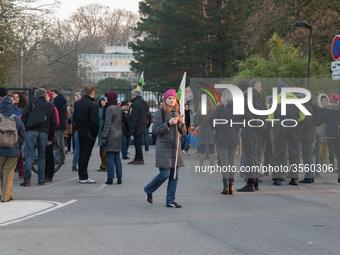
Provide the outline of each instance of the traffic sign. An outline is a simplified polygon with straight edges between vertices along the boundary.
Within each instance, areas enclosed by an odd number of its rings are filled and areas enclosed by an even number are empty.
[[[338,71],[336,71],[332,72],[332,79],[335,80],[340,80],[340,70]]]
[[[332,55],[334,59],[334,60],[338,60],[340,57],[340,35],[336,35],[333,40],[332,44],[331,53],[332,51]]]

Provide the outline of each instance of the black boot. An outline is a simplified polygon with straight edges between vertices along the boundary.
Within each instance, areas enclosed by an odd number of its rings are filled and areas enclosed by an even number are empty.
[[[273,185],[277,186],[281,186],[281,179],[279,178],[275,178],[273,184]]]
[[[119,177],[117,180],[117,184],[122,184],[122,179]]]
[[[24,181],[19,185],[22,186],[30,186],[31,184],[31,183],[30,179],[24,179]]]
[[[297,180],[292,178],[290,182],[289,181],[289,185],[297,186],[298,184]]]
[[[253,183],[250,183],[248,184],[242,188],[241,189],[237,189],[238,192],[255,192],[254,185]]]
[[[113,183],[113,179],[112,178],[108,178],[106,182],[105,183],[105,184],[109,184],[112,185]]]

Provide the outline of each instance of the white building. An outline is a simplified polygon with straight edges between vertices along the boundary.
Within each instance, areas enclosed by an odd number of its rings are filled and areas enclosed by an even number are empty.
[[[129,80],[135,86],[138,82],[138,75],[130,70],[130,63],[134,60],[132,50],[127,47],[129,46],[105,46],[105,54],[78,54],[78,64],[79,68],[84,68],[85,72],[86,78],[91,80],[94,85],[99,81],[109,77],[124,79]]]

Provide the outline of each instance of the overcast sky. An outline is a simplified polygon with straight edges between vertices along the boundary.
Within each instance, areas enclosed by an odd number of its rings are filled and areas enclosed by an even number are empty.
[[[62,19],[68,18],[70,14],[74,13],[77,9],[78,7],[88,5],[94,3],[99,3],[105,6],[109,6],[111,10],[112,9],[125,9],[129,11],[131,11],[137,14],[138,14],[138,3],[142,0],[83,0],[79,1],[75,0],[59,0],[62,4],[59,10],[57,10],[57,16]],[[40,0],[40,3],[49,3],[53,2],[53,0]]]

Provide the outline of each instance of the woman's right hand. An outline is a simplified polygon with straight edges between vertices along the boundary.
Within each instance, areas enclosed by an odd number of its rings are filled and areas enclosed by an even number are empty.
[[[169,122],[170,125],[176,125],[178,122],[178,117],[174,117],[170,119]]]

